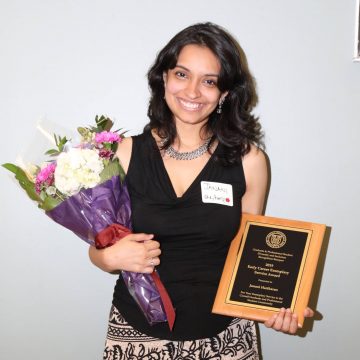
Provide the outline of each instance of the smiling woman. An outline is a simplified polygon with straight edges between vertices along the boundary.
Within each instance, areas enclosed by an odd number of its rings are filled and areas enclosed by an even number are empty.
[[[171,69],[164,73],[165,100],[174,116],[175,126],[181,126],[179,122],[194,124],[202,124],[206,123],[210,115],[218,105],[221,96],[222,102],[227,93],[221,93],[217,86],[218,79],[221,67],[217,58],[207,47],[195,45],[186,45],[180,53],[175,68]]]
[[[180,121],[173,121],[174,108],[190,117],[193,122],[196,118],[196,128],[200,135],[201,143],[210,136],[209,149],[215,143],[220,140],[225,146],[224,152],[216,156],[226,165],[238,163],[244,155],[250,151],[251,144],[262,145],[262,137],[260,124],[251,112],[257,101],[257,97],[254,80],[249,71],[245,54],[235,39],[223,29],[213,24],[208,23],[190,26],[174,36],[160,52],[148,74],[149,85],[151,90],[151,97],[148,112],[150,120],[146,130],[156,130],[157,135],[163,140],[162,149],[167,149],[171,144],[184,151],[195,147],[200,144],[186,143],[185,134],[180,134],[178,127]],[[183,127],[185,131],[194,131],[194,127]],[[194,113],[189,115],[193,109]]]
[[[118,149],[117,155],[125,171],[131,202],[134,234],[128,235],[111,247],[103,250],[90,249],[90,256],[94,264],[107,271],[125,270],[139,272],[152,272],[155,266],[170,296],[176,311],[176,318],[172,332],[166,323],[149,325],[130,296],[122,279],[118,280],[115,288],[107,338],[104,359],[150,358],[155,359],[211,358],[224,359],[259,359],[255,322],[212,314],[211,310],[229,246],[239,227],[242,211],[257,214],[262,212],[267,184],[266,158],[260,149],[262,136],[258,119],[251,114],[256,101],[255,85],[247,67],[245,55],[236,41],[222,28],[209,22],[188,27],[175,36],[160,52],[148,73],[148,78],[151,95],[148,111],[150,122],[145,127],[143,134],[123,140]],[[296,315],[282,311],[269,326],[285,332],[295,332],[297,328]]]

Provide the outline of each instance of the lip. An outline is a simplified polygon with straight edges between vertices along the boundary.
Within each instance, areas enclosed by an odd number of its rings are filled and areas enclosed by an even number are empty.
[[[203,104],[198,102],[189,101],[181,98],[177,98],[178,101],[180,105],[184,110],[194,112],[198,111],[203,108]]]

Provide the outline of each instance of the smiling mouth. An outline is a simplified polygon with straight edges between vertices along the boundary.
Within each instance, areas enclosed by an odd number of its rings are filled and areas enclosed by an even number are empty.
[[[178,100],[180,104],[185,110],[192,111],[196,111],[200,109],[203,105],[200,103],[186,101],[182,99],[179,98]]]

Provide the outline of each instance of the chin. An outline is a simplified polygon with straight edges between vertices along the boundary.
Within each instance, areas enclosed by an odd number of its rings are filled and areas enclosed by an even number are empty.
[[[205,123],[208,121],[208,116],[200,117],[179,116],[175,116],[175,117],[177,120],[177,122],[188,124],[192,124],[194,125],[198,124]]]

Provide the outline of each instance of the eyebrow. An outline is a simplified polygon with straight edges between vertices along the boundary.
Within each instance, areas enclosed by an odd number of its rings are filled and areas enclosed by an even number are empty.
[[[178,67],[176,68],[181,68],[189,72],[191,72],[191,70],[182,65],[178,64],[176,64],[175,68]],[[216,74],[211,73],[207,74],[204,74],[204,76],[219,77],[219,74]]]

